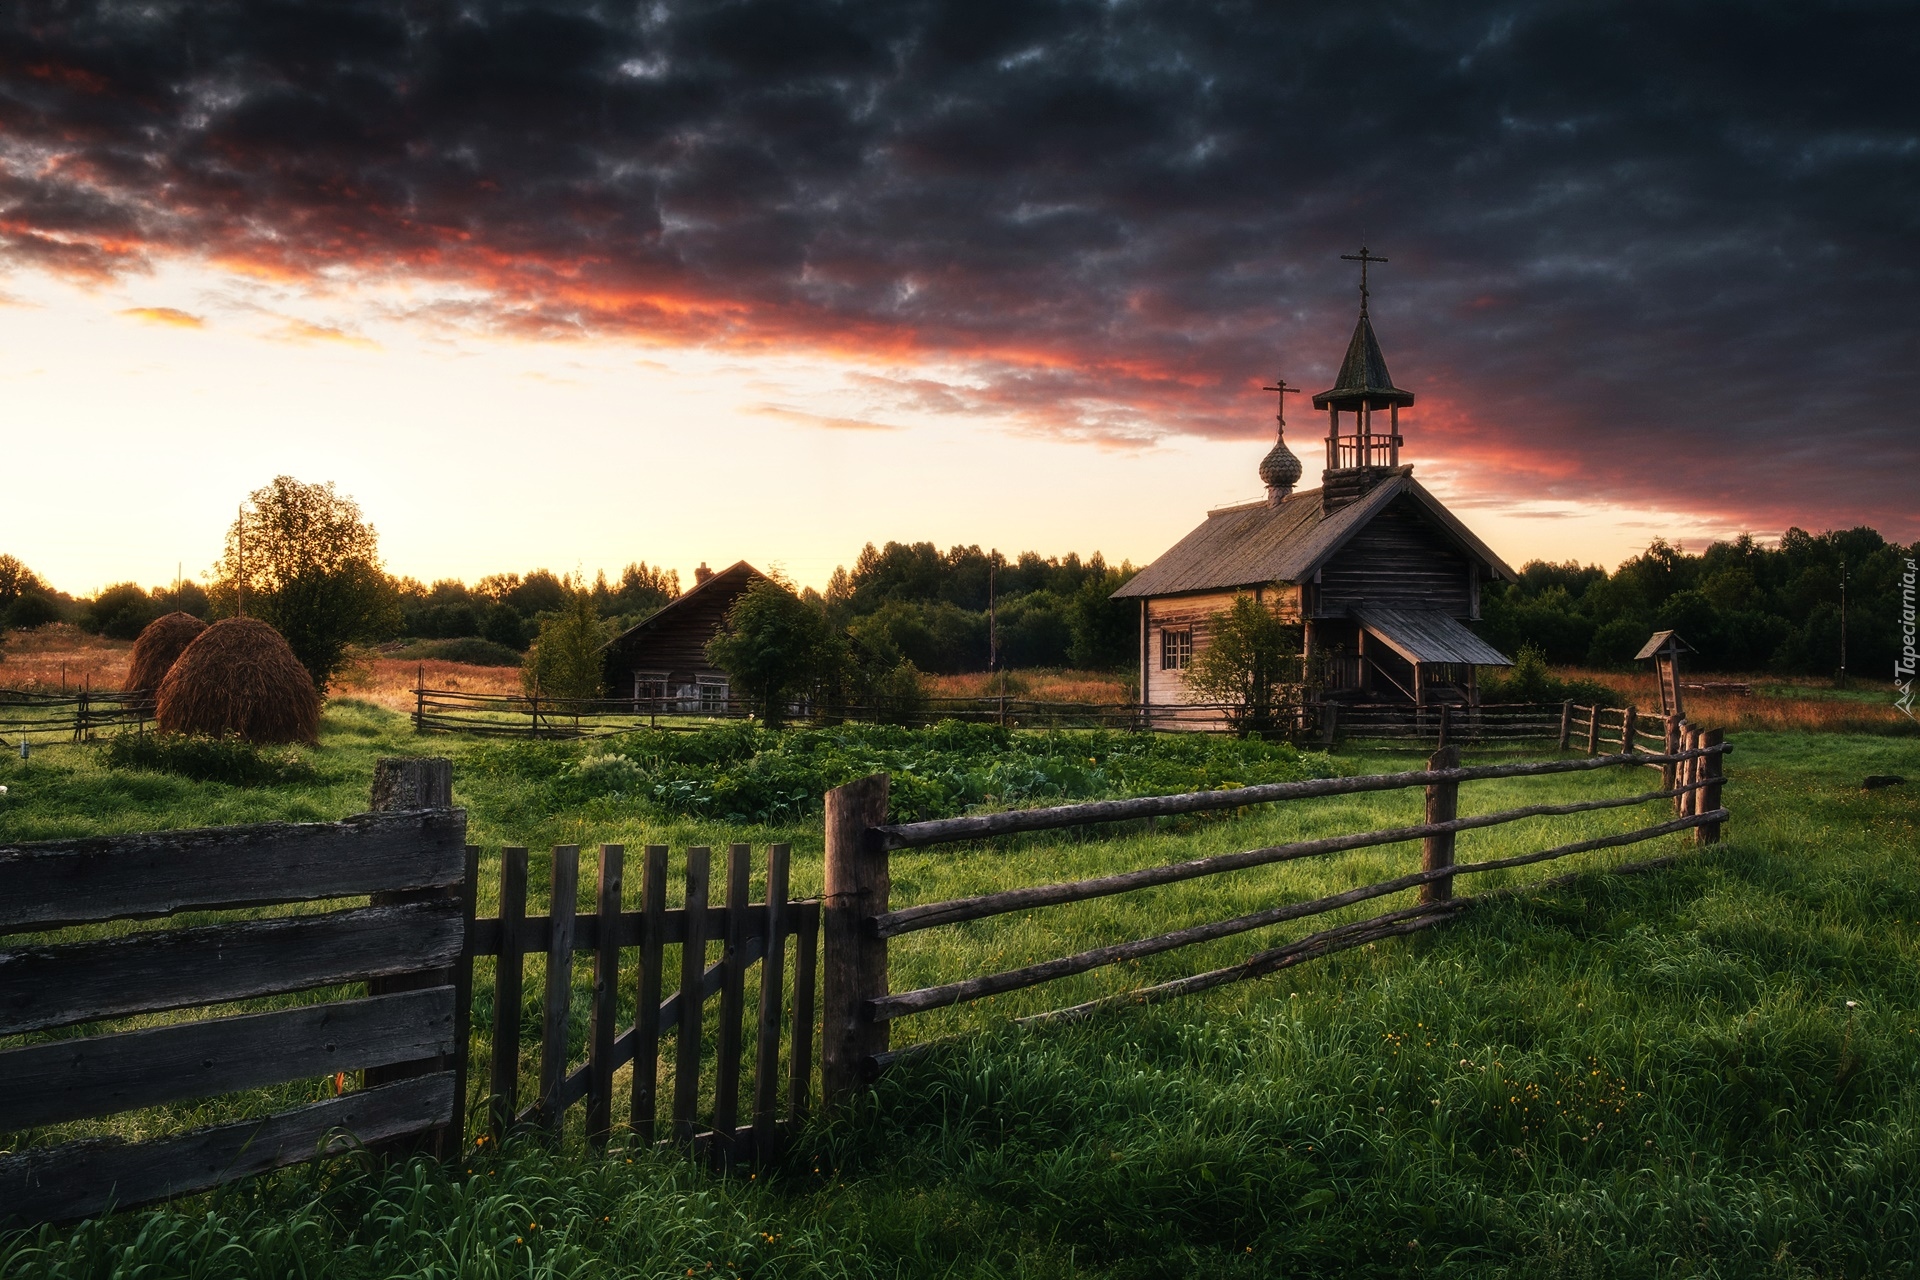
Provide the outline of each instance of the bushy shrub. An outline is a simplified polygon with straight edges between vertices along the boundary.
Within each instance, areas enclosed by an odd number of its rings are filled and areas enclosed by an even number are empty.
[[[244,787],[283,785],[313,781],[318,774],[312,765],[293,750],[267,750],[235,737],[212,738],[178,734],[148,733],[123,733],[109,740],[105,749],[106,762],[111,768],[177,774],[197,781],[218,782]]]
[[[1523,644],[1512,666],[1500,675],[1492,675],[1482,679],[1480,689],[1483,703],[1550,703],[1570,700],[1581,705],[1626,705],[1627,695],[1596,681],[1581,679],[1567,680],[1554,675],[1549,670],[1543,650],[1531,644]]]

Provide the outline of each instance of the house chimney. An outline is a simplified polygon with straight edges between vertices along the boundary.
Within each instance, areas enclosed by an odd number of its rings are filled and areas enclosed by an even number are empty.
[[[694,571],[695,582],[696,586],[705,583],[713,577],[713,572],[704,561]]]

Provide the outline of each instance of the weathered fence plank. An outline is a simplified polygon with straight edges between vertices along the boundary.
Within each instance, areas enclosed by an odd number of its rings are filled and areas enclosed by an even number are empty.
[[[692,1141],[699,1093],[705,969],[705,924],[710,868],[710,848],[696,845],[687,851],[685,902],[686,937],[682,945],[673,1111],[674,1137],[680,1142]]]
[[[668,851],[664,845],[647,845],[644,852],[642,892],[643,927],[637,987],[634,1063],[631,1085],[631,1129],[641,1142],[652,1143],[656,1133],[661,981]]]
[[[446,987],[31,1045],[0,1052],[0,1131],[15,1130],[270,1085],[288,1080],[415,1060],[453,1050],[454,990]]]
[[[1423,839],[1422,870],[1430,871],[1451,866],[1454,860],[1456,833],[1449,826],[1457,817],[1459,783],[1441,782],[1428,785],[1425,791],[1425,825],[1444,828]],[[1429,758],[1428,771],[1441,772],[1459,767],[1460,753],[1457,747],[1444,746]],[[1452,896],[1452,883],[1450,877],[1430,881],[1421,887],[1421,902],[1442,901]]]
[[[745,953],[752,925],[748,909],[751,860],[751,846],[735,842],[729,846],[727,864],[727,924],[721,961],[722,970],[715,1052],[716,1058],[713,1121],[715,1159],[730,1160],[739,1107],[740,1059],[743,1043]]]
[[[787,906],[790,846],[779,842],[768,849],[766,882],[765,949],[762,961],[756,1028],[752,1129],[755,1159],[764,1159],[772,1150],[776,1139],[779,1084],[779,1058],[784,977],[785,942],[789,930]]]
[[[550,914],[551,925],[545,972],[539,1094],[540,1122],[555,1140],[559,1139],[565,1112],[557,1098],[567,1077],[568,1026],[572,1000],[573,931],[578,879],[578,845],[556,845],[551,851]]]
[[[590,1146],[604,1146],[611,1128],[612,1093],[619,984],[619,942],[617,930],[601,930],[594,949],[594,991],[589,1030],[589,1085],[585,1130]],[[602,919],[616,919],[621,915],[624,847],[616,844],[601,844],[596,899],[597,915]]]
[[[10,1035],[144,1012],[156,1012],[358,981],[373,977],[452,965],[462,950],[462,922],[457,899],[440,903],[354,909],[318,915],[149,932],[103,941],[0,951],[0,1035]]]
[[[516,1117],[520,1054],[520,1026],[523,996],[524,956],[519,932],[524,918],[528,874],[528,850],[523,846],[506,846],[501,853],[497,944],[493,949],[497,956],[494,995],[494,1019],[491,1064],[491,1133],[496,1143],[505,1137]]]
[[[460,809],[359,815],[334,823],[295,824],[281,823],[97,837],[0,848],[0,931],[49,930],[74,924],[169,915],[186,909],[225,909],[455,885],[463,874],[466,817]]]
[[[69,1220],[140,1206],[307,1160],[432,1129],[447,1122],[453,1108],[454,1073],[445,1072],[350,1094],[265,1117],[193,1130],[170,1138],[130,1144],[111,1139],[87,1140],[0,1157],[0,1225]]]

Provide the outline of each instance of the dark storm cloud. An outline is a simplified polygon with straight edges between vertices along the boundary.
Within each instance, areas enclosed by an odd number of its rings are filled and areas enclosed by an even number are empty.
[[[178,253],[298,276],[340,266],[477,284],[493,323],[530,333],[623,332],[649,340],[810,349],[951,362],[966,377],[866,379],[863,393],[904,408],[1013,414],[1041,429],[1108,439],[1263,433],[1258,383],[1277,371],[1316,390],[1330,379],[1352,321],[1352,275],[1335,257],[1365,241],[1393,260],[1377,274],[1374,315],[1398,378],[1423,396],[1409,450],[1456,460],[1486,497],[1653,501],[1767,528],[1868,522],[1915,534],[1920,98],[1909,85],[1920,28],[1910,4],[1289,6],[817,0],[709,5],[25,5],[0,44],[0,231],[14,260],[75,274],[117,274]],[[1295,439],[1319,435],[1299,409]]]

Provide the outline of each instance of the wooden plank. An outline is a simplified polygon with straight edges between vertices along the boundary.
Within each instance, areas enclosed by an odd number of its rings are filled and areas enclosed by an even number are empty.
[[[463,937],[457,899],[437,903],[354,909],[315,915],[183,929],[166,929],[103,941],[0,951],[0,1035],[13,1035],[96,1020],[276,994],[446,966],[459,955]]]
[[[594,991],[589,1034],[589,1083],[585,1127],[587,1142],[595,1148],[604,1146],[611,1128],[612,1092],[614,1071],[613,1050],[616,1034],[620,949],[617,929],[604,930],[595,947]],[[621,913],[624,845],[601,844],[596,892],[598,914],[603,919],[617,919]]]
[[[66,1221],[145,1205],[322,1156],[347,1153],[357,1144],[372,1145],[446,1124],[452,1112],[454,1085],[451,1071],[345,1095],[262,1118],[198,1129],[159,1140],[130,1144],[112,1138],[87,1140],[0,1157],[0,1226],[23,1226],[42,1221]]]
[[[766,877],[765,952],[762,962],[756,1029],[753,1114],[752,1121],[754,1159],[765,1160],[776,1144],[779,1092],[779,1057],[784,979],[785,940],[787,929],[786,901],[789,887],[790,844],[780,843],[769,846]]]
[[[573,925],[578,883],[578,845],[555,845],[551,855],[550,902],[551,927],[545,977],[540,1085],[541,1122],[557,1142],[565,1118],[557,1097],[567,1077],[569,1024],[572,996]]]
[[[465,811],[455,809],[357,815],[336,823],[280,823],[144,833],[0,847],[0,933],[49,929],[113,919],[163,916],[190,909],[223,909],[452,886],[464,872]]]
[[[518,1096],[521,1008],[523,996],[524,958],[519,936],[525,913],[529,858],[525,846],[505,846],[501,852],[497,954],[491,1072],[492,1105],[490,1131],[496,1143],[504,1139],[515,1118]]]
[[[1418,887],[1437,879],[1509,868],[1654,838],[1690,829],[1712,818],[1725,818],[1724,810],[1712,815],[1693,815],[1614,836],[1602,837],[1508,858],[1421,871],[1301,903],[1290,904],[1223,921],[1199,925],[1135,941],[1111,945],[993,975],[877,998],[868,1003],[869,1014],[876,1020],[886,1020],[1024,988],[1085,971],[1332,910],[1366,900]]]
[[[744,1012],[744,954],[751,927],[748,910],[751,847],[740,842],[729,845],[727,867],[727,927],[721,961],[722,975],[716,1045],[716,1080],[712,1128],[716,1137],[713,1154],[722,1164],[731,1159],[731,1136],[737,1123]]]
[[[836,1106],[865,1084],[864,1061],[888,1048],[889,1029],[884,1021],[870,1016],[871,1003],[888,992],[887,940],[869,928],[870,919],[887,913],[890,890],[888,854],[869,834],[887,817],[889,781],[886,774],[876,774],[827,792],[825,799],[825,844],[823,910],[824,944],[822,1059],[822,1103]]]
[[[655,1139],[657,1103],[658,1045],[660,1034],[660,995],[662,986],[663,938],[668,849],[663,845],[647,845],[644,854],[642,897],[643,926],[637,986],[634,1064],[631,1085],[631,1108],[630,1125],[637,1140],[650,1145]]]
[[[694,1135],[700,1076],[705,946],[704,923],[710,867],[710,848],[698,846],[688,849],[686,876],[687,937],[682,944],[673,1115],[675,1140],[689,1143]]]
[[[1443,782],[1429,785],[1425,794],[1425,825],[1443,827],[1455,820],[1457,815],[1459,783]],[[1456,833],[1451,830],[1442,830],[1423,838],[1422,870],[1429,871],[1452,866],[1454,859]],[[1457,767],[1461,760],[1458,747],[1443,746],[1429,758],[1428,766],[1430,771],[1443,771]],[[1427,903],[1443,901],[1452,896],[1452,883],[1450,877],[1431,881],[1422,886],[1420,900]]]
[[[446,1061],[453,1076],[454,1094],[449,1124],[441,1132],[437,1155],[444,1160],[457,1158],[464,1152],[471,1045],[471,1014],[474,954],[471,948],[472,927],[477,907],[480,847],[468,844],[465,849],[465,870],[460,892],[464,945],[453,966],[453,982],[455,994],[455,1020],[453,1038],[453,1051]]]
[[[452,1049],[453,987],[447,987],[36,1044],[0,1052],[0,1132],[17,1130],[426,1057]]]
[[[1664,790],[1619,797],[1532,806],[1434,823],[1350,834],[1221,855],[1074,882],[1025,888],[906,908],[875,918],[868,928],[885,939],[924,928],[1072,902],[1270,864],[1484,828],[1532,818],[1558,816],[1639,805],[1672,794]],[[1444,779],[1459,770],[1435,771],[1432,776]]]
[[[788,1124],[795,1127],[802,1123],[810,1108],[813,1065],[814,1021],[819,916],[817,909],[815,913],[794,923],[796,943],[794,989],[789,1066]]]
[[[1580,772],[1648,763],[1648,756],[1621,755],[1463,767],[1440,776],[1430,771],[1340,777],[1258,785],[1215,791],[1091,802],[876,827],[874,837],[880,848],[897,850],[1032,831],[1170,815],[1240,808],[1256,804],[1421,787],[1443,780],[1459,782]]]

